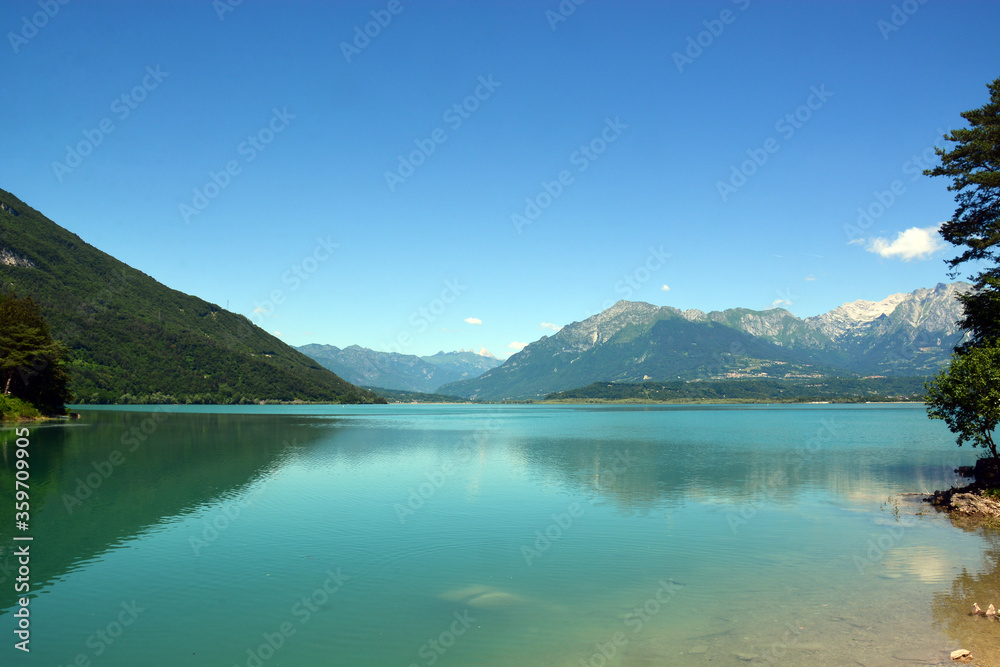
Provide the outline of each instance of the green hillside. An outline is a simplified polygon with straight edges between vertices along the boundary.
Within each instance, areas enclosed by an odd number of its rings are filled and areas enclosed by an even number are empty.
[[[450,395],[399,390],[376,387],[366,387],[373,392],[386,399],[388,403],[466,403],[470,400],[461,397]]]
[[[5,290],[35,298],[48,322],[53,336],[70,348],[70,389],[77,402],[163,402],[234,403],[264,401],[384,402],[372,393],[354,386],[240,316],[200,299],[169,288],[90,245],[7,192],[0,189],[0,282]]]
[[[545,400],[573,402],[663,402],[672,403],[695,402],[812,402],[816,401],[847,402],[922,401],[925,393],[923,377],[861,378],[821,377],[823,378],[769,379],[746,378],[729,380],[625,383],[598,382],[576,389],[548,394]]]

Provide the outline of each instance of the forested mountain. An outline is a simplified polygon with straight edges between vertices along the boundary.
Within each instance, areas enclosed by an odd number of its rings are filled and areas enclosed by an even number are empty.
[[[77,402],[209,402],[230,403],[269,400],[351,402],[381,401],[372,393],[354,386],[253,324],[248,319],[190,295],[169,288],[90,245],[7,192],[0,189],[0,282],[4,290],[34,298],[49,324],[53,336],[69,348],[69,387]]]

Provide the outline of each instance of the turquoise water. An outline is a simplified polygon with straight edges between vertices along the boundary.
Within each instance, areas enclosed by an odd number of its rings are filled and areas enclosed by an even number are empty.
[[[81,421],[31,428],[31,654],[15,650],[14,433],[1,431],[0,544],[0,665],[400,665],[562,665],[936,664],[946,650],[970,647],[985,665],[998,655],[985,620],[965,615],[972,602],[1000,604],[995,533],[961,529],[908,494],[952,486],[955,466],[974,462],[975,450],[959,449],[941,422],[929,422],[921,406],[404,406],[192,407],[168,411],[83,409]]]

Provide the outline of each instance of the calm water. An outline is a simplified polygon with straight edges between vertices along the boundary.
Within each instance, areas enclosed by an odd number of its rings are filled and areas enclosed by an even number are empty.
[[[0,432],[4,467],[0,468],[0,665],[210,665],[491,666],[843,664],[884,665],[937,664],[945,650],[970,648],[984,664],[1000,664],[997,625],[965,615],[972,602],[1000,604],[1000,539],[984,530],[963,530],[905,494],[951,486],[954,466],[973,462],[975,451],[957,448],[942,423],[929,421],[920,406],[669,407],[408,406],[188,409],[179,412],[84,409],[82,421],[31,429],[31,656],[14,650],[14,438],[10,430]]]

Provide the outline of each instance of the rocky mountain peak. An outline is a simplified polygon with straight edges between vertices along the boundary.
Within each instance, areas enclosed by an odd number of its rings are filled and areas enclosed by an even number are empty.
[[[609,308],[578,323],[572,323],[552,336],[561,341],[564,347],[584,351],[609,340],[614,334],[631,324],[647,324],[668,314],[680,314],[679,310],[668,307],[660,307],[644,302],[636,302],[621,300]]]
[[[824,314],[806,319],[807,323],[811,324],[832,338],[837,338],[865,324],[873,321],[884,315],[890,314],[906,299],[908,295],[901,293],[891,295],[880,301],[859,300],[846,303]]]
[[[877,322],[881,326],[907,326],[950,335],[958,331],[957,321],[961,310],[956,297],[972,288],[967,283],[957,282],[950,284],[940,283],[933,288],[921,288],[907,294],[893,294],[880,301],[860,300],[844,304],[824,314],[806,319],[807,323],[834,339],[859,333],[870,328]]]

